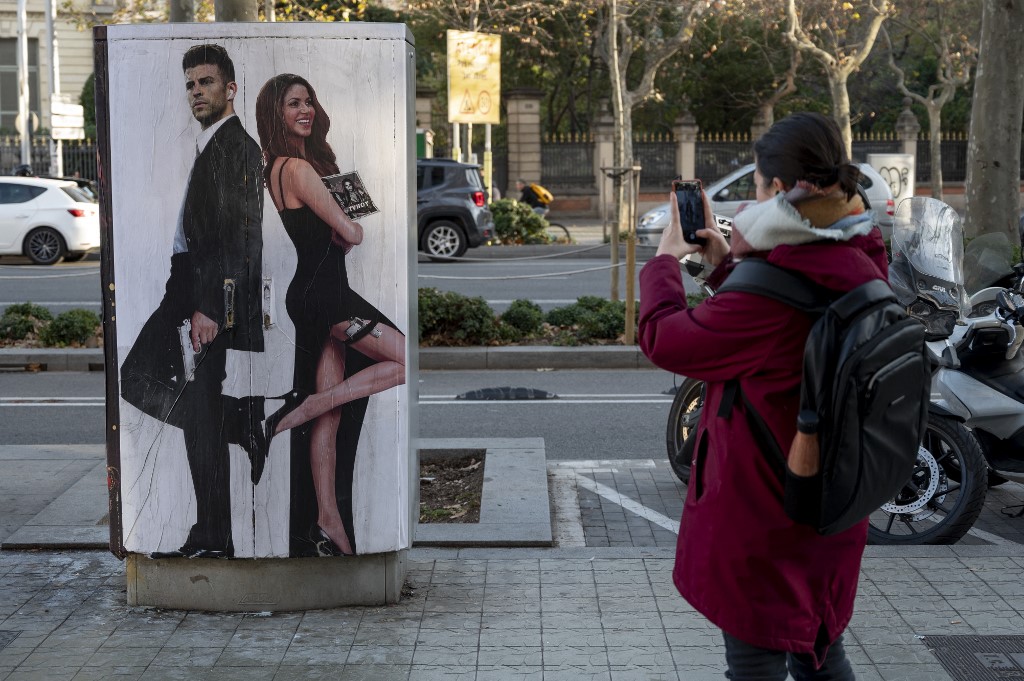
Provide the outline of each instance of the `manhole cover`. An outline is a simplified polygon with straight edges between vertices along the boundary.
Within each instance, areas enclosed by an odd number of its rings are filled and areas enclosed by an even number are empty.
[[[6,631],[0,630],[0,650],[2,650],[8,646],[12,642],[17,638],[21,631]]]
[[[948,673],[957,681],[1024,680],[1024,636],[981,636],[961,635],[959,636],[925,636],[924,641]]]
[[[524,400],[557,399],[556,394],[537,389],[522,387],[494,387],[470,391],[457,395],[455,399],[462,400]]]

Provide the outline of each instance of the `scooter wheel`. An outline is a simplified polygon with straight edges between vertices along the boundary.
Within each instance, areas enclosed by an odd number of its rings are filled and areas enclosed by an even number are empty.
[[[679,387],[671,405],[666,434],[666,445],[668,458],[671,468],[679,480],[685,484],[689,484],[694,443],[696,435],[696,426],[700,418],[704,397],[704,382],[686,378]]]
[[[988,468],[980,446],[974,435],[957,420],[931,415],[914,471],[904,488],[890,501],[870,516],[868,540],[872,544],[954,544],[970,530],[983,508],[988,485]]]

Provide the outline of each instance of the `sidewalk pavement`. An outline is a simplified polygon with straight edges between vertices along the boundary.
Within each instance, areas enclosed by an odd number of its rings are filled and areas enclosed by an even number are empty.
[[[0,679],[445,679],[625,679],[701,681],[724,678],[720,633],[677,595],[671,581],[672,547],[625,547],[557,546],[550,548],[412,548],[404,597],[398,605],[297,612],[210,613],[126,607],[125,566],[103,550],[0,550]],[[1024,545],[1004,545],[900,548],[867,547],[855,615],[845,640],[860,681],[932,681],[1024,677]],[[95,499],[105,499],[105,489],[94,489],[92,517],[81,504],[59,503],[104,465],[102,447],[4,447],[0,500],[4,521],[0,541],[43,517],[54,526],[96,525]],[[955,655],[938,636],[954,636],[977,652]],[[555,515],[553,535],[561,537],[559,515]],[[197,579],[202,579],[202,561],[196,561]],[[938,654],[955,670],[948,673]]]

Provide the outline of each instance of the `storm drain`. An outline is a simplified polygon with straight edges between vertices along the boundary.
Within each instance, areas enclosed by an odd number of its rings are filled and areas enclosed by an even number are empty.
[[[1024,680],[1024,636],[994,636],[962,635],[958,636],[925,636],[924,642],[949,674],[957,681],[977,681],[1017,679]]]
[[[556,394],[537,389],[522,387],[493,387],[469,391],[456,396],[456,399],[477,401],[484,400],[533,400],[558,399]]]
[[[6,631],[0,630],[0,650],[2,650],[8,646],[12,642],[17,638],[21,631]]]

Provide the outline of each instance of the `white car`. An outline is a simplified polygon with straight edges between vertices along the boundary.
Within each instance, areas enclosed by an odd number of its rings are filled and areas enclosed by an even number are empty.
[[[713,212],[720,217],[733,218],[740,208],[756,201],[756,190],[753,177],[754,164],[748,164],[705,187]],[[887,237],[891,235],[895,207],[893,195],[888,184],[875,169],[865,163],[856,164],[861,172],[860,184],[864,189],[883,235]],[[662,232],[669,222],[669,204],[665,203],[647,212],[640,219],[636,230],[639,243],[657,243]]]
[[[24,177],[0,177],[0,255],[25,255],[38,265],[53,265],[63,260],[76,261],[100,247],[100,229],[97,203],[72,181]]]

